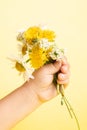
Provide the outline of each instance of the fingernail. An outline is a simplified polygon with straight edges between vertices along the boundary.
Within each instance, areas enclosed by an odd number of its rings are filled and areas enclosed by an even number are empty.
[[[65,75],[61,74],[61,79],[64,79],[64,76]]]

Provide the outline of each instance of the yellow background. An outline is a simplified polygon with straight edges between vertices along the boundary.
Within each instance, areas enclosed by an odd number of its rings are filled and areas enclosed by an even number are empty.
[[[44,24],[46,24],[55,31],[58,37],[57,38],[57,42],[60,47],[67,48],[68,52],[67,53],[68,60],[70,64],[71,68],[71,75],[69,87],[66,90],[66,94],[71,103],[74,108],[79,120],[81,128],[81,130],[86,130],[87,128],[87,1],[85,0],[0,0],[0,98],[4,97],[6,95],[16,88],[20,86],[23,82],[23,81],[22,77],[18,76],[18,72],[14,69],[10,68],[14,65],[6,58],[10,55],[16,55],[17,51],[17,46],[16,35],[18,30],[26,28],[33,25]],[[13,130],[77,130],[77,127],[74,120],[70,119],[70,117],[65,106],[61,106],[60,103],[60,96],[59,96],[48,102],[44,104],[39,108],[14,127]]]

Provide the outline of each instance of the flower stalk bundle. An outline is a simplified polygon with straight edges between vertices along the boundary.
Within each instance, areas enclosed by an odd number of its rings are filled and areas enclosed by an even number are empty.
[[[47,29],[44,28],[39,26],[31,26],[33,27],[29,27],[27,30],[19,32],[18,37],[17,35],[17,40],[20,41],[20,45],[19,43],[20,48],[19,52],[18,57],[14,58],[13,60],[15,63],[15,67],[19,72],[19,73],[23,74],[25,79],[27,80],[31,78],[34,78],[33,75],[32,75],[35,70],[38,69],[44,65],[49,63],[53,63],[54,61],[58,61],[58,60],[63,58],[64,56],[64,49],[59,49],[56,44],[55,41],[56,36],[54,31]],[[79,123],[75,114],[70,104],[66,98],[64,93],[63,86],[64,85],[61,85],[57,84],[56,79],[57,81],[56,73],[54,76],[54,82],[57,88],[61,94],[62,98],[61,101],[61,105],[63,105],[63,101],[64,102],[68,110],[71,117],[71,119],[73,115],[74,116],[78,127],[78,130],[80,130]]]

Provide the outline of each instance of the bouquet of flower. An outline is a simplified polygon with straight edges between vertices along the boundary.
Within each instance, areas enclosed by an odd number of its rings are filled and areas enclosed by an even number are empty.
[[[32,73],[37,69],[44,65],[52,62],[56,60],[59,60],[59,58],[62,58],[64,54],[64,50],[62,49],[60,49],[56,46],[55,41],[55,34],[54,32],[50,30],[44,29],[38,26],[34,26],[29,28],[25,31],[21,32],[20,31],[17,37],[17,40],[21,42],[21,44],[19,44],[20,48],[20,49],[19,53],[20,51],[19,57],[18,57],[14,60],[16,61],[15,68],[21,73],[23,73],[25,78],[30,79],[28,78],[33,78]]]
[[[23,74],[25,79],[27,80],[31,78],[34,78],[32,74],[35,70],[41,67],[46,64],[50,63],[54,63],[53,62],[63,58],[64,54],[64,49],[59,49],[56,44],[55,41],[56,36],[54,31],[38,26],[32,26],[34,27],[29,27],[27,30],[19,32],[18,37],[17,35],[17,40],[20,41],[20,49],[18,57],[14,59],[15,63],[15,68],[22,74]],[[58,85],[56,81],[57,78],[55,73],[54,77],[54,81],[62,96],[61,103],[61,104],[65,103],[69,112],[71,117],[74,115],[78,128],[78,130],[80,130],[79,124],[75,114],[70,104],[66,98],[64,94],[63,85]]]

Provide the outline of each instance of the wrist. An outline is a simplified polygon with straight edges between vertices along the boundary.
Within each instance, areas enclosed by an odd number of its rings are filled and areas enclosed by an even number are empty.
[[[35,82],[30,79],[28,82],[27,80],[24,86],[26,87],[28,94],[28,98],[30,99],[31,97],[32,102],[36,102],[34,103],[38,106],[42,104],[42,101],[40,99],[38,94],[36,90],[36,85],[33,83]]]
[[[41,104],[48,101],[57,95],[57,92],[55,87],[52,83],[50,86],[44,87],[40,86],[40,87],[36,85],[38,84],[35,84],[35,80],[33,79],[29,79],[31,80],[27,81],[27,86],[30,92],[30,93],[34,94],[35,101],[36,99],[38,103]]]
[[[28,89],[29,92],[30,90],[29,95],[31,92],[32,96],[36,99],[34,100],[38,100],[37,101],[40,105],[48,100],[46,96],[47,96],[45,93],[45,89],[43,89],[40,85],[40,87],[35,83],[34,79],[30,79],[30,80],[26,82]],[[46,90],[47,90],[47,89],[46,88]]]

